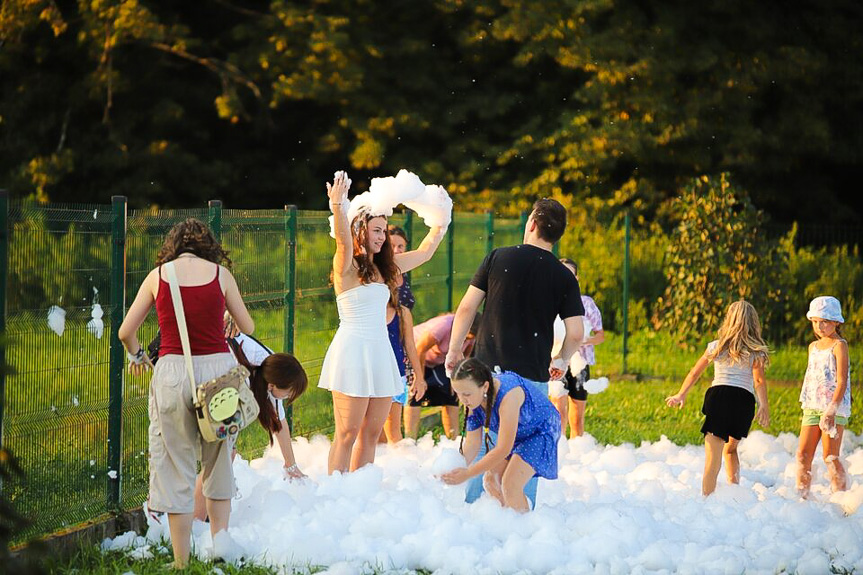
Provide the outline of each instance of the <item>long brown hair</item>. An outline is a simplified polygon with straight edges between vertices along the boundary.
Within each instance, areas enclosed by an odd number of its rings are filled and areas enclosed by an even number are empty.
[[[496,396],[496,390],[492,372],[486,365],[476,358],[471,357],[463,360],[456,366],[452,373],[451,380],[462,380],[467,379],[473,382],[479,389],[485,382],[489,382],[489,390],[486,398],[487,402],[484,410],[485,414],[484,429],[484,439],[486,450],[490,450],[490,444],[488,430]],[[463,455],[463,446],[466,429],[468,414],[468,409],[465,405],[464,419],[459,450]]]
[[[718,343],[712,353],[708,355],[709,359],[713,360],[723,353],[727,353],[733,363],[759,362],[766,368],[769,363],[769,348],[762,338],[760,322],[755,308],[748,302],[742,299],[730,305],[718,333]]]
[[[381,217],[386,221],[386,216],[372,216],[365,210],[361,210],[354,218],[351,224],[354,260],[358,268],[358,273],[361,283],[366,284],[375,282],[375,265],[381,274],[384,281],[391,289],[395,289],[400,271],[394,260],[394,255],[387,230],[385,225],[385,240],[379,252],[370,257],[368,251],[368,222],[377,217]]]
[[[173,226],[166,236],[157,256],[156,265],[158,266],[173,260],[183,253],[191,253],[201,258],[217,264],[221,264],[229,267],[233,264],[228,256],[228,251],[224,250],[206,225],[196,218],[189,218]]]
[[[258,421],[264,429],[268,432],[270,445],[274,444],[272,435],[282,430],[277,411],[270,399],[268,388],[269,383],[279,390],[288,391],[288,395],[281,400],[288,406],[306,391],[308,384],[307,374],[301,364],[293,355],[286,353],[274,353],[266,357],[259,367],[251,365],[238,343],[232,339],[231,346],[239,363],[247,368],[250,373],[250,385],[259,407]]]

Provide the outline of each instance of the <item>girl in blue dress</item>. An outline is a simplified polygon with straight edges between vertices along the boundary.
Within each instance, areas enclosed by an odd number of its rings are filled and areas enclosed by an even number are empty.
[[[533,476],[556,480],[558,473],[557,443],[560,436],[560,416],[546,395],[530,382],[512,372],[492,374],[491,370],[476,358],[469,358],[458,364],[452,373],[451,384],[467,411],[461,449],[466,461],[474,461],[482,440],[488,444],[488,429],[497,433],[497,442],[484,457],[466,467],[458,468],[441,476],[444,482],[453,485],[462,483],[471,477],[483,474],[486,491],[500,501],[502,505],[523,512],[531,509],[522,489]]]

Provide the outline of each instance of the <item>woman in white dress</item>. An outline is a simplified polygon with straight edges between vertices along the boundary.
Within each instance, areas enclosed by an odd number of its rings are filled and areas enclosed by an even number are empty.
[[[326,183],[332,215],[337,248],[333,260],[333,278],[340,323],[323,362],[319,386],[332,392],[334,409],[335,431],[328,461],[328,472],[355,470],[374,461],[376,443],[388,414],[393,397],[403,392],[403,384],[386,329],[386,307],[400,275],[428,261],[433,256],[447,229],[434,225],[417,250],[395,255],[389,244],[386,217],[372,213],[362,207],[350,223],[347,218],[347,197],[351,180],[342,171],[336,173],[333,184]]]

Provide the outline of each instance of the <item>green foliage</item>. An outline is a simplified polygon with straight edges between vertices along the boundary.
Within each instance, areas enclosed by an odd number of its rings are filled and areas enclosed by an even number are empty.
[[[751,203],[746,193],[732,186],[725,173],[718,178],[701,177],[688,186],[672,204],[672,211],[679,221],[668,247],[664,268],[667,283],[664,294],[659,300],[657,326],[673,334],[679,342],[693,343],[718,328],[729,304],[738,299],[746,299],[756,307],[763,324],[770,324],[779,316],[785,296],[776,278],[778,270],[785,267],[781,251],[761,233],[762,214]]]
[[[322,182],[336,167],[349,167],[358,190],[366,189],[371,175],[390,174],[403,167],[448,187],[463,209],[488,208],[513,216],[539,195],[567,195],[579,200],[598,197],[652,218],[690,177],[729,171],[750,191],[757,204],[785,222],[810,213],[853,222],[860,214],[846,208],[855,192],[845,184],[863,157],[863,133],[845,128],[860,123],[861,15],[850,0],[798,11],[741,2],[648,4],[631,0],[566,1],[419,0],[392,7],[382,2],[256,0],[179,3],[162,0],[103,0],[67,4],[48,0],[7,0],[0,9],[0,132],[0,183],[18,195],[56,201],[102,201],[113,193],[125,193],[135,205],[187,205],[214,197],[258,207],[292,202],[307,208],[324,206]]]

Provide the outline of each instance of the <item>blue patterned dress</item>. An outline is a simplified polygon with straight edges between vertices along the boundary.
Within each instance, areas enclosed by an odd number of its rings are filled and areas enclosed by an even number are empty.
[[[515,373],[507,371],[501,374],[494,374],[499,384],[489,422],[489,430],[499,434],[500,423],[499,411],[502,400],[513,389],[520,388],[524,391],[525,399],[520,409],[518,425],[512,453],[517,454],[534,469],[535,475],[547,479],[556,479],[558,475],[558,462],[557,445],[561,430],[560,415],[550,401],[534,384]],[[467,421],[467,430],[472,431],[483,427],[485,419],[485,410],[478,406],[469,413]]]

